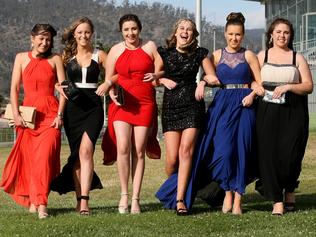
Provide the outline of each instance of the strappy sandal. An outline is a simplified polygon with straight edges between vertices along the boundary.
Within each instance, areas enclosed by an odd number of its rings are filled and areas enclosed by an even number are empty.
[[[39,206],[38,209],[38,218],[40,219],[44,219],[48,217],[49,215],[47,209],[47,208],[45,205],[43,209]]]
[[[177,208],[176,206],[176,212],[178,216],[184,216],[188,215],[188,211],[186,207],[184,208]],[[183,203],[185,207],[185,205],[184,200],[180,199],[181,200],[177,200],[176,203],[177,204],[179,203]]]
[[[136,209],[132,207],[133,205],[131,207],[131,214],[140,214],[141,212],[140,206],[139,203],[140,198],[136,197],[134,197],[133,199],[132,197],[132,204],[134,200],[134,202],[138,202],[138,204],[139,208],[137,209]]]
[[[128,206],[127,204],[127,206],[119,205],[118,208],[119,213],[121,214],[125,214],[129,213]],[[122,197],[123,196],[127,196],[130,194],[126,193],[121,193],[121,199]]]
[[[80,209],[80,215],[90,215],[91,214],[90,210],[82,209]],[[87,200],[88,201],[89,200],[89,196],[82,196],[78,197],[77,200],[80,198],[81,201],[83,198],[83,200]]]
[[[295,210],[295,202],[285,202],[284,205],[284,210],[287,212],[294,212]]]
[[[31,203],[29,207],[29,213],[33,213],[31,214],[37,213],[37,208],[35,204]]]

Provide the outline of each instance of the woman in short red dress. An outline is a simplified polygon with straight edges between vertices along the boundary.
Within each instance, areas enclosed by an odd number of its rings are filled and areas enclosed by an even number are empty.
[[[124,90],[124,96],[125,100],[124,104],[119,104],[111,89],[110,94],[113,101],[110,103],[108,113],[108,127],[105,133],[102,145],[105,157],[104,163],[109,164],[117,159],[118,169],[121,186],[121,199],[119,203],[119,213],[128,213],[128,188],[129,174],[131,169],[133,188],[131,207],[131,214],[140,213],[139,197],[144,171],[145,163],[144,159],[146,151],[149,157],[156,158],[160,158],[160,149],[155,134],[158,126],[154,126],[157,118],[157,109],[153,81],[160,75],[154,73],[155,65],[162,65],[162,60],[158,55],[156,45],[151,41],[143,42],[139,37],[141,29],[141,23],[136,15],[129,14],[121,17],[119,24],[124,40],[111,48],[106,64],[106,80],[98,89],[96,93],[102,95],[109,90],[112,85],[112,77],[118,73],[117,82]]]
[[[56,82],[56,76],[60,82],[65,79],[65,76],[61,57],[51,52],[53,45],[53,38],[56,34],[54,28],[48,24],[36,24],[32,30],[31,34],[32,48],[31,52],[24,52],[17,54],[14,65],[11,84],[11,94],[10,96],[17,134],[17,138],[14,146],[6,162],[2,176],[1,185],[8,194],[19,204],[28,207],[30,212],[38,212],[39,218],[44,218],[48,216],[47,207],[49,188],[52,179],[58,175],[60,170],[60,140],[61,136],[60,129],[62,125],[62,117],[65,101],[63,96],[60,97],[60,104],[54,94],[54,86]],[[24,93],[24,97],[23,106],[29,106],[36,107],[36,121],[34,130],[26,127],[26,125],[18,111],[18,100],[21,82],[23,83]]]

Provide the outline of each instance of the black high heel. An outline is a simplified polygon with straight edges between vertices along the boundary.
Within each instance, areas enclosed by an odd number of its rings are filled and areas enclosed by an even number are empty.
[[[90,211],[91,210],[81,209],[79,213],[81,214],[79,215],[90,215]],[[87,200],[88,201],[89,200],[89,196],[81,196],[76,199],[79,200],[77,199],[81,200]]]
[[[184,216],[188,215],[188,211],[186,207],[184,208],[177,208],[176,206],[176,212],[178,216]],[[183,203],[185,207],[185,205],[184,200],[180,199],[175,202],[177,203]]]

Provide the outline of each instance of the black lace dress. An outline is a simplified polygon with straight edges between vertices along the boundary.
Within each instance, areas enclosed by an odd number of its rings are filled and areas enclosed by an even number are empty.
[[[208,55],[208,50],[204,48],[197,48],[192,54],[181,53],[174,48],[167,49],[159,46],[158,51],[163,60],[165,73],[165,77],[174,81],[178,84],[174,89],[170,90],[165,87],[164,92],[162,111],[162,128],[164,133],[168,131],[182,130],[188,128],[200,128],[205,112],[205,101],[197,101],[195,98],[195,91],[197,86],[196,79],[197,74],[202,61]]]

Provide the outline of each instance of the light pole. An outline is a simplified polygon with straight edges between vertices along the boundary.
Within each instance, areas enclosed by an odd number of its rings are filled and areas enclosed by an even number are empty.
[[[202,33],[201,26],[201,16],[202,8],[201,3],[202,5],[202,0],[196,0],[196,21],[195,19],[197,30],[199,33],[198,39],[199,45],[200,47],[201,45],[201,40],[202,36],[201,38]],[[197,81],[199,81],[201,77],[201,68],[200,66],[199,71],[197,75]]]
[[[214,26],[213,31],[213,53],[216,49],[216,29]]]

